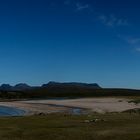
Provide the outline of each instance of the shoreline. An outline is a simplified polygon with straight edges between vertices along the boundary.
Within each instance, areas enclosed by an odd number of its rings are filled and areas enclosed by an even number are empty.
[[[63,113],[72,114],[74,113],[81,114],[93,112],[101,113],[114,112],[122,112],[130,109],[134,109],[139,108],[140,110],[140,104],[137,105],[133,103],[129,103],[129,99],[119,98],[114,98],[111,97],[107,98],[88,98],[70,99],[58,100],[54,99],[42,100],[25,100],[4,102],[0,102],[0,106],[4,106],[11,107],[23,110],[25,111],[25,115],[23,116],[28,116],[32,115],[43,114],[45,115],[53,113]]]
[[[102,113],[111,112],[122,112],[131,109],[140,108],[140,104],[136,104],[129,101],[132,99],[109,97],[104,97],[100,98],[86,98],[72,99],[56,100],[57,99],[45,100],[33,100],[23,101],[21,102],[26,103],[33,104],[31,103],[40,104],[47,104],[61,106],[65,107],[69,107],[87,109],[91,111],[92,112]]]
[[[53,104],[47,104],[31,103],[32,104],[26,103],[22,103],[18,101],[13,101],[15,102],[0,102],[0,106],[13,108],[25,111],[24,115],[21,116],[25,116],[38,115],[45,115],[55,113],[59,113],[74,114],[83,114],[85,113],[85,109],[76,107],[61,106]]]

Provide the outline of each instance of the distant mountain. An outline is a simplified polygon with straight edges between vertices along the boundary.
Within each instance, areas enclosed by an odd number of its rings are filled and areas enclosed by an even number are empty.
[[[9,91],[13,89],[13,87],[11,85],[7,84],[3,84],[0,86],[0,90]]]
[[[21,83],[16,85],[13,87],[13,90],[27,90],[33,88],[25,83]]]
[[[3,84],[0,86],[0,90],[7,91],[17,91],[21,90],[19,91],[31,89],[32,87],[24,83],[19,83],[21,84],[18,84],[14,86],[12,86],[8,84]]]
[[[100,87],[97,83],[87,84],[89,83],[83,83],[71,82],[67,83],[51,82],[47,83],[49,84],[45,84],[41,86],[35,87],[30,86],[24,83],[21,83],[14,86],[12,86],[8,84],[2,84],[0,87],[0,98],[3,99],[24,99],[39,98],[43,99],[48,98],[64,98],[91,97],[104,97],[115,96],[113,97],[122,96],[140,96],[140,90],[124,89],[119,89],[121,88],[115,89],[104,88]]]
[[[47,84],[42,85],[43,88],[52,87],[60,87],[58,88],[62,87],[66,87],[69,88],[67,87],[71,88],[69,87],[73,88],[71,87],[76,88],[87,88],[96,89],[100,89],[101,87],[96,83],[91,84],[83,83],[74,82],[64,83],[54,82],[50,82]]]
[[[83,83],[74,82],[64,83],[54,82],[50,82],[47,84],[43,84],[42,86],[36,87],[29,86],[28,84],[24,83],[20,83],[14,86],[12,86],[8,84],[3,84],[0,86],[0,90],[5,91],[28,91],[26,90],[31,91],[42,90],[42,88],[44,92],[55,93],[53,92],[57,93],[55,92],[64,93],[80,92],[83,91],[81,92],[89,91],[97,89],[101,89],[101,87],[96,83],[91,84]]]

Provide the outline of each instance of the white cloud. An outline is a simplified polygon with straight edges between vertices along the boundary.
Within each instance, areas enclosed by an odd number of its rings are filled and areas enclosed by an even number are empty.
[[[101,15],[99,16],[99,20],[100,20],[104,23],[108,22],[107,21],[107,17],[103,15]]]
[[[121,35],[119,35],[117,36],[126,42],[132,45],[139,45],[140,43],[140,37],[133,37]]]
[[[89,7],[89,4],[86,4],[76,3],[76,9],[77,11],[81,11],[87,9],[89,9],[90,5]]]
[[[140,48],[136,48],[136,51],[139,52],[140,52]]]
[[[100,15],[98,18],[103,24],[110,27],[119,26],[123,26],[128,25],[128,23],[125,19],[117,18],[116,16],[112,15],[107,16],[103,15]]]
[[[134,51],[140,52],[140,46],[139,48],[140,42],[140,38],[136,38],[132,37],[128,36],[130,37],[126,36],[122,35],[124,36],[120,35],[118,35],[118,37],[130,45],[132,46],[130,47],[132,47]]]
[[[69,5],[71,2],[71,0],[65,0],[64,3],[64,5]]]
[[[133,44],[135,44],[140,43],[140,38],[129,38],[127,39],[128,43]]]
[[[118,26],[122,26],[129,25],[126,19],[118,19],[117,24]]]

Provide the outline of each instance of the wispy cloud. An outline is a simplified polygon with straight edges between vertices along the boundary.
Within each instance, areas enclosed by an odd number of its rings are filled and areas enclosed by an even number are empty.
[[[131,45],[139,45],[140,43],[140,37],[133,37],[121,35],[118,35],[119,39],[120,38]]]
[[[135,50],[138,52],[140,52],[140,47],[137,47]]]
[[[91,10],[90,4],[86,3],[83,3],[79,1],[79,2],[74,1],[70,0],[64,0],[64,3],[63,4],[67,6],[72,5],[70,6],[75,7],[73,8],[77,11],[82,11],[88,9],[86,10]]]
[[[69,5],[71,2],[71,0],[65,0],[64,3],[64,5]]]
[[[132,44],[136,44],[140,43],[140,38],[129,38],[127,39],[128,43]]]
[[[138,37],[132,37],[125,35],[127,36],[122,35],[118,35],[118,37],[126,43],[130,45],[134,51],[139,52],[140,52],[140,46],[139,48],[140,44],[140,38]]]
[[[76,9],[77,11],[81,11],[87,9],[89,9],[90,5],[88,4],[86,4],[76,3]]]
[[[107,16],[105,15],[100,15],[98,18],[103,24],[110,27],[119,26],[124,26],[128,25],[128,21],[127,23],[126,19],[120,18],[117,17],[112,14],[112,15]]]

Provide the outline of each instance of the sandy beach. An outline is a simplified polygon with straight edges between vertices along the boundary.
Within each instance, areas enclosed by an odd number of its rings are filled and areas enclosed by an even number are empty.
[[[140,104],[138,105],[137,105],[133,103],[128,103],[129,100],[128,99],[118,98],[82,98],[80,99],[68,99],[58,100],[54,99],[44,100],[32,100],[22,101],[4,102],[0,102],[0,106],[16,107],[17,108],[25,110],[27,113],[28,114],[44,113],[48,114],[46,113],[66,112],[68,112],[73,108],[80,108],[87,109],[93,112],[103,113],[108,112],[120,112],[131,109],[140,108]]]
[[[53,113],[62,112],[66,112],[70,111],[70,108],[64,107],[59,107],[51,105],[49,105],[41,103],[28,103],[24,102],[26,103],[19,101],[14,101],[12,102],[0,102],[0,106],[12,107],[15,108],[23,110],[26,112],[25,115],[31,115],[43,113],[46,114]]]

